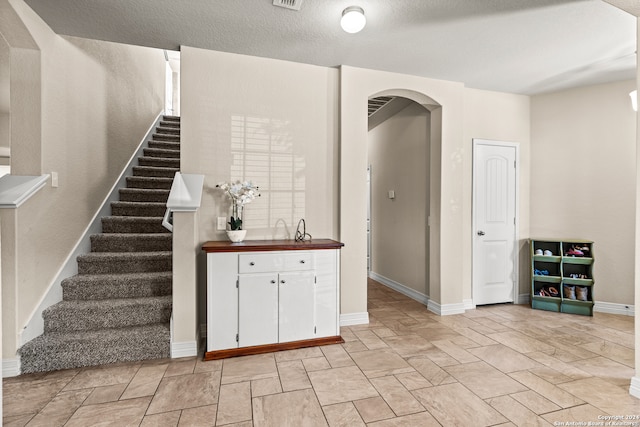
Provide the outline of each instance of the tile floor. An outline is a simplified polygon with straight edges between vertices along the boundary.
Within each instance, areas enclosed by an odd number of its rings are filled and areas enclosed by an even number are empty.
[[[606,425],[606,416],[640,416],[640,401],[627,394],[634,363],[633,318],[597,313],[592,318],[533,310],[526,306],[504,305],[482,307],[462,315],[438,317],[419,304],[373,281],[369,285],[370,324],[342,328],[344,344],[205,362],[198,358],[149,361],[21,376],[4,380],[4,426],[13,426],[271,426],[507,426],[592,425]]]

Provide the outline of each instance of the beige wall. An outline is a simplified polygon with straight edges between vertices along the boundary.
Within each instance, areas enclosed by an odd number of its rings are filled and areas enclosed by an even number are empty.
[[[377,274],[428,296],[427,217],[429,210],[429,112],[419,104],[414,102],[370,131],[368,135],[368,156],[371,167],[371,271]],[[395,191],[395,198],[391,199],[387,196],[390,190]]]
[[[472,218],[472,181],[473,139],[483,139],[517,143],[519,147],[519,204],[518,208],[519,222],[518,234],[519,238],[519,282],[520,294],[525,295],[530,293],[529,272],[529,262],[527,244],[529,233],[529,200],[530,152],[530,98],[527,96],[465,88],[464,152],[463,168],[464,172],[464,197],[463,222],[466,228],[462,253],[465,260],[463,277],[464,283],[464,299],[472,299],[472,268],[471,261],[474,230],[471,230]]]
[[[631,107],[629,93],[636,85],[634,80],[580,88],[532,97],[531,195],[530,199],[531,221],[531,235],[539,237],[564,238],[568,237],[594,240],[594,277],[595,281],[594,296],[596,301],[631,305],[634,300],[634,266],[636,262],[634,247],[635,214],[636,140],[636,116]]]
[[[216,217],[229,215],[229,202],[215,186],[218,182],[239,179],[251,180],[260,187],[261,196],[246,206],[243,228],[248,230],[247,239],[293,238],[299,219],[304,218],[308,232],[315,238],[338,238],[337,216],[338,208],[338,137],[338,70],[302,64],[191,48],[186,46],[181,48],[181,169],[183,173],[205,174],[203,198],[198,221],[198,247],[208,240],[227,240],[224,231],[216,231]],[[199,282],[200,301],[204,302],[205,276],[200,273]],[[187,334],[192,330],[192,325],[186,325]]]
[[[27,108],[41,111],[42,122],[31,125],[42,130],[37,134],[39,143],[21,150],[22,140],[12,140],[12,165],[14,170],[34,174],[59,172],[59,188],[47,186],[15,212],[15,240],[6,246],[4,232],[2,238],[3,294],[15,294],[15,299],[3,298],[3,309],[13,306],[16,313],[11,322],[3,322],[3,349],[5,357],[14,357],[17,333],[22,329],[98,209],[155,118],[162,109],[164,100],[164,59],[162,51],[111,43],[56,36],[22,0],[11,0],[11,4],[37,44],[39,50],[34,50],[41,62],[42,72],[35,75],[35,88],[41,87],[40,100],[26,100]],[[16,268],[12,278],[3,266],[14,264]],[[40,153],[39,160],[34,163],[31,153]],[[3,228],[6,217],[13,214],[6,211],[2,213]]]

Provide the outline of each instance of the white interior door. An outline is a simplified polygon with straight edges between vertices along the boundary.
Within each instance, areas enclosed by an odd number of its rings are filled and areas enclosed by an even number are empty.
[[[517,158],[517,145],[513,144],[474,139],[473,189],[474,193],[473,266],[473,302],[477,305],[511,302],[516,301],[516,242]]]

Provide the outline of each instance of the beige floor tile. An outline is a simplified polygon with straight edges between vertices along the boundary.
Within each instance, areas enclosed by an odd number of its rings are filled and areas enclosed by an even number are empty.
[[[444,426],[472,426],[476,427],[489,426],[509,421],[481,399],[459,383],[454,383],[414,391],[413,394],[424,407]]]
[[[252,410],[250,382],[240,382],[242,383],[225,384],[220,387],[220,396],[217,411],[216,425],[222,425],[247,421],[252,419]]]
[[[581,332],[575,335],[585,334],[586,333],[612,343],[632,349],[634,348],[634,335],[631,333],[623,332],[606,326],[595,324],[590,324],[586,322],[574,322],[570,327]]]
[[[553,369],[568,377],[573,380],[588,378],[592,376],[592,375],[580,369],[574,364],[564,362],[548,354],[540,352],[528,353],[527,356],[539,362],[540,364]]]
[[[381,397],[372,397],[367,399],[357,400],[353,402],[360,415],[365,423],[368,423],[385,419],[395,418],[395,414]]]
[[[489,316],[472,319],[478,324],[469,327],[474,330],[480,333],[485,333],[489,334],[504,331],[511,331],[511,328],[503,325],[504,320],[497,322],[493,319],[491,315],[487,315]]]
[[[608,358],[629,367],[634,367],[634,351],[631,349],[609,341],[593,343],[582,345],[583,348],[597,354]]]
[[[124,391],[129,384],[115,384],[115,385],[100,387],[96,387],[91,393],[88,398],[84,401],[83,405],[89,405],[102,403],[111,402],[119,400]]]
[[[425,409],[402,384],[395,376],[386,376],[372,379],[370,381],[381,396],[386,402],[397,416],[406,415],[424,411]]]
[[[328,423],[330,427],[365,427],[365,424],[352,402],[347,402],[325,406],[322,408]]]
[[[603,411],[588,404],[585,404],[541,415],[543,418],[552,424],[556,423],[560,424],[570,422],[579,423],[581,422],[587,425],[589,422],[596,423],[604,421],[600,417],[607,414],[603,413]]]
[[[251,392],[253,397],[257,397],[271,394],[282,393],[282,388],[281,383],[279,378],[265,378],[251,381]]]
[[[84,389],[58,393],[26,426],[35,427],[41,426],[46,427],[63,426],[91,393],[92,389]]]
[[[181,415],[181,411],[172,411],[158,414],[145,416],[142,421],[139,427],[174,427],[178,426],[178,422]]]
[[[541,351],[544,352],[553,352],[555,348],[539,340],[535,339],[516,331],[507,331],[488,335],[490,338],[521,353],[529,353]]]
[[[396,374],[395,376],[403,385],[409,391],[432,386],[433,385],[418,372],[409,372],[411,373]]]
[[[275,353],[275,358],[276,362],[307,359],[312,358],[323,357],[320,347],[308,347],[306,348],[296,349],[292,350],[282,351]]]
[[[162,379],[147,412],[148,415],[176,410],[208,405],[217,403],[220,389],[220,372],[204,372],[202,373],[171,377],[166,377]]]
[[[263,354],[261,355],[255,355],[226,359],[223,361],[222,378],[222,384],[227,384],[266,378],[274,378],[278,376],[277,368],[274,356],[274,354]]]
[[[357,365],[368,378],[373,378],[381,376],[388,375],[410,372],[415,371],[405,360],[393,351],[386,351],[379,350],[375,351],[368,351],[355,353],[350,355]]]
[[[439,385],[457,381],[444,370],[428,358],[424,357],[415,357],[408,359],[408,363],[427,380],[434,385]]]
[[[479,359],[464,349],[448,340],[439,340],[437,341],[432,341],[433,345],[449,355],[460,363],[468,363],[475,362],[479,361]]]
[[[422,353],[425,355],[435,363],[441,367],[451,366],[460,364],[460,362],[445,352],[436,347],[433,348]]]
[[[460,336],[462,337],[453,338],[449,340],[452,343],[465,350],[469,350],[470,349],[480,347],[480,345],[476,342],[470,339],[465,336]],[[455,330],[458,331],[458,329]]]
[[[328,345],[320,347],[320,348],[325,357],[333,369],[334,368],[352,366],[355,364],[348,353],[344,349],[341,345]]]
[[[379,396],[377,392],[364,375],[356,366],[351,367],[345,367],[313,372],[308,373],[310,379],[314,389],[322,406]]]
[[[27,414],[12,416],[6,416],[2,418],[2,427],[24,427],[37,413],[33,413],[31,414]]]
[[[66,391],[86,388],[91,388],[119,384],[129,383],[142,364],[123,364],[121,365],[108,365],[90,368],[86,368],[73,378],[65,388]]]
[[[300,390],[281,394],[259,397],[253,399],[253,422],[255,427],[272,427],[295,426],[322,427],[327,425],[323,412],[313,391],[311,390]]]
[[[562,408],[566,408],[583,404],[584,402],[572,394],[558,387],[563,385],[556,386],[546,381],[532,373],[524,371],[508,374],[513,378],[525,386],[543,396]]]
[[[368,348],[358,340],[359,341],[353,341],[342,344],[342,348],[349,353],[355,352],[364,351],[368,350]]]
[[[529,373],[530,372],[547,381],[553,384],[558,384],[566,382],[572,381],[573,379],[557,370],[547,366],[542,366],[533,369],[529,369]],[[580,363],[575,363],[578,365]]]
[[[552,402],[539,394],[531,390],[526,391],[512,394],[511,397],[532,411],[537,414],[542,414],[562,409],[557,405]]]
[[[178,425],[180,427],[211,427],[215,425],[217,410],[217,405],[208,405],[203,407],[191,408],[182,410]]]
[[[503,372],[508,373],[536,368],[541,366],[539,363],[521,353],[500,344],[499,344],[475,348],[467,350],[472,354]]]
[[[518,426],[530,426],[551,427],[551,424],[523,405],[509,396],[501,396],[488,399],[487,402],[489,404],[508,419]]]
[[[578,380],[558,385],[562,389],[576,396],[584,401],[608,414],[615,415],[636,415],[640,414],[640,400],[631,396],[628,391],[600,378],[593,377],[588,379]]]
[[[322,357],[317,357],[305,359],[302,360],[305,370],[308,372],[320,370],[327,369],[331,368],[330,364],[324,356],[320,356]]]
[[[458,381],[468,388],[482,399],[514,393],[527,390],[527,388],[518,382],[491,366],[485,362],[470,363],[444,368],[444,369]]]
[[[285,392],[310,388],[312,387],[307,375],[307,373],[301,360],[290,360],[292,361],[279,362],[277,365],[280,379],[283,391]]]
[[[360,331],[355,331],[356,335],[359,339],[367,348],[371,350],[387,348],[387,344],[374,333],[370,330],[364,330]]]
[[[69,383],[70,379],[54,379],[50,380],[46,379],[35,379],[31,381],[20,382],[10,381],[3,384],[3,417],[27,414],[31,414],[39,411],[43,408]]]
[[[423,327],[414,329],[413,332],[418,335],[424,338],[429,342],[441,340],[447,340],[455,338],[462,336],[451,328],[439,325],[436,325],[432,327]]]
[[[397,334],[392,330],[391,329],[384,327],[386,328],[377,328],[372,330],[372,332],[380,338],[395,336]]]
[[[194,371],[196,364],[196,358],[187,358],[186,360],[180,359],[171,362],[168,366],[164,375],[167,377],[174,376],[190,374],[194,373]]]
[[[593,375],[601,378],[616,385],[628,388],[630,384],[630,380],[635,374],[635,369],[601,356],[590,359],[582,360],[574,363],[578,368]]]
[[[198,358],[194,369],[194,373],[204,372],[208,372],[221,371],[223,366],[223,360],[212,360],[206,361]]]
[[[137,372],[125,390],[120,399],[126,399],[154,395],[160,382],[165,374],[168,365],[150,365],[148,366],[142,366]]]
[[[375,422],[368,424],[369,427],[439,427],[441,426],[432,415],[425,411],[425,412],[418,413],[381,421]]]
[[[428,341],[422,337],[416,334],[409,334],[411,335],[392,336],[384,338],[385,343],[392,349],[401,356],[406,358],[423,354],[426,351],[433,348],[433,345]]]
[[[100,425],[107,426],[111,425],[116,426],[139,426],[149,405],[151,399],[149,396],[140,398],[100,404],[83,406],[79,408],[65,425],[65,427],[83,427]],[[95,422],[99,420],[99,425]]]

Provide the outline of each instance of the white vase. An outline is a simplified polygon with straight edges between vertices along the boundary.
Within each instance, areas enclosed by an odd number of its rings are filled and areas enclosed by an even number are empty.
[[[235,243],[242,242],[244,239],[246,235],[247,230],[227,230],[226,232],[229,239],[231,241]]]

